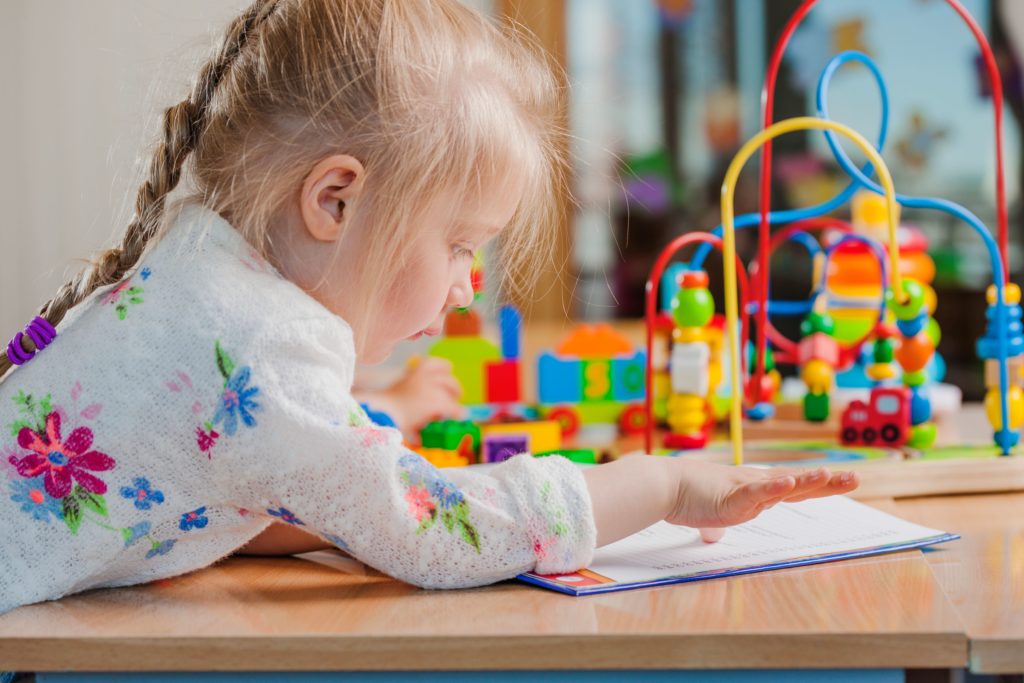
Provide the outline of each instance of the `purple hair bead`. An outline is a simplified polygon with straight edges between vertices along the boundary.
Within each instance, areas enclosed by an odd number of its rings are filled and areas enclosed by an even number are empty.
[[[7,349],[7,357],[13,365],[21,365],[28,362],[39,352],[48,346],[57,337],[57,333],[51,322],[40,316],[36,316],[22,332],[18,332],[9,343]],[[36,347],[34,351],[26,351],[22,345],[22,340],[26,335],[30,338]]]

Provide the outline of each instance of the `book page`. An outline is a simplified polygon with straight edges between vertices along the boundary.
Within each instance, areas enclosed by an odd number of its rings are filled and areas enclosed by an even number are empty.
[[[914,524],[841,496],[834,496],[788,504],[778,504],[751,521],[728,529],[723,539],[716,543],[704,543],[695,529],[660,522],[638,533],[597,550],[588,570],[617,582],[634,583],[669,577],[693,576],[790,561],[807,557],[870,549],[944,536],[943,532]]]

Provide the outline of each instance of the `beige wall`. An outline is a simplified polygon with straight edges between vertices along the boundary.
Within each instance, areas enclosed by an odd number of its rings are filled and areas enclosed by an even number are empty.
[[[239,0],[0,0],[0,281],[0,337],[4,343],[33,316],[36,310],[87,257],[119,236],[128,191],[136,185],[135,159],[156,134],[161,107],[181,98],[198,61],[206,53],[217,30],[246,3]]]
[[[120,236],[139,175],[135,162],[155,137],[162,108],[180,99],[216,37],[248,0],[0,0],[0,347],[34,315],[36,311],[81,264],[79,260],[96,252]],[[491,0],[477,0],[467,3],[488,11]]]

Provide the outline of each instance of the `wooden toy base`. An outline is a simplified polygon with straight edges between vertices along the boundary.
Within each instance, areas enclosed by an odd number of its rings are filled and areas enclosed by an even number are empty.
[[[860,474],[861,484],[850,496],[859,499],[882,498],[905,498],[923,496],[1024,491],[1024,455],[999,456],[994,446],[956,446],[937,448],[925,453],[907,456],[896,450],[835,447],[823,444],[783,442],[753,443],[744,450],[744,464],[780,466],[814,467],[824,465],[833,469],[852,470]],[[691,453],[679,453],[677,457],[691,457],[726,464],[731,464],[731,448],[726,444],[715,444],[708,449]]]

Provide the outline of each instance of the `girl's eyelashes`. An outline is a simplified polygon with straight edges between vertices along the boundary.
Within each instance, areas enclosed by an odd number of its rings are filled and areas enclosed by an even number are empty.
[[[454,258],[474,258],[474,250],[466,244],[454,244],[451,248],[451,253]]]

